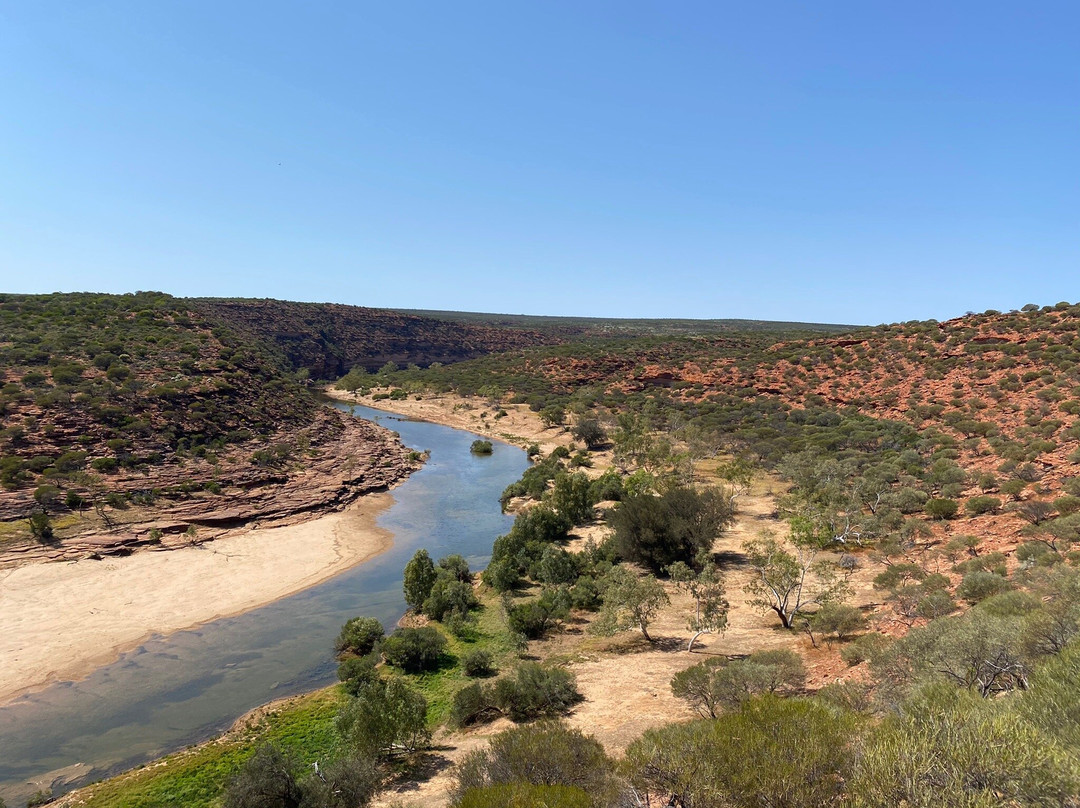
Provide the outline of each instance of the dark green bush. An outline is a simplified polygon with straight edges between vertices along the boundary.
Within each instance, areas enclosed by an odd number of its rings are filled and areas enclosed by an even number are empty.
[[[383,639],[385,633],[381,621],[370,617],[357,617],[351,619],[344,624],[334,644],[334,650],[337,655],[350,654],[357,656],[365,656],[373,651],[378,643]]]
[[[545,716],[554,716],[568,711],[580,698],[573,674],[564,668],[523,661],[512,674],[495,681],[494,702],[501,711],[515,721],[523,721]]]
[[[416,673],[436,669],[447,646],[447,641],[438,630],[430,626],[418,628],[399,628],[383,641],[382,654],[387,663],[408,672]]]

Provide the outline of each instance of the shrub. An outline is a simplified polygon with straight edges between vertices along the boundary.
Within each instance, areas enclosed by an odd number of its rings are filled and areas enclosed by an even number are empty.
[[[686,701],[704,717],[716,717],[723,709],[736,707],[756,695],[764,693],[791,692],[805,685],[806,669],[798,653],[784,649],[757,651],[744,659],[730,661],[722,657],[709,659],[677,674],[670,682],[673,695]]]
[[[958,513],[958,503],[952,499],[942,498],[929,499],[924,507],[924,509],[928,516],[935,519],[951,519]]]
[[[440,576],[436,581],[428,597],[424,602],[422,608],[423,613],[432,619],[442,621],[450,616],[464,617],[471,610],[479,605],[472,586],[452,578]]]
[[[676,487],[658,497],[648,494],[628,496],[610,516],[609,521],[615,532],[614,537],[616,548],[623,558],[643,564],[658,574],[677,561],[697,565],[700,554],[710,551],[716,538],[734,518],[734,509],[730,498],[720,490],[712,489],[702,492],[686,487]]]
[[[870,632],[857,638],[840,650],[840,656],[848,666],[853,666],[870,659],[886,647],[889,641],[885,636],[875,632]]]
[[[493,658],[491,653],[478,649],[467,652],[462,659],[462,669],[467,676],[474,677],[485,676],[490,675],[493,671]]]
[[[611,786],[612,764],[596,739],[551,720],[510,729],[493,737],[488,748],[472,752],[463,759],[457,770],[456,797],[460,800],[471,791],[501,786],[522,785],[574,788],[592,796],[600,804],[609,804],[602,799]],[[525,802],[522,808],[553,804],[546,802]],[[507,803],[482,803],[501,806]],[[581,804],[576,801],[569,804],[574,806]]]
[[[426,726],[427,702],[423,695],[412,687],[402,677],[394,676],[386,680],[377,679],[360,688],[355,697],[349,701],[339,714],[336,722],[337,730],[345,748],[358,755],[373,757],[389,757],[400,751],[411,752],[427,744],[431,738]]]
[[[239,770],[227,783],[223,803],[226,808],[299,808],[302,800],[302,793],[296,776],[300,768],[298,761],[275,746],[264,744],[256,749],[255,753],[242,764]]]
[[[494,691],[494,702],[501,711],[515,721],[523,721],[545,716],[554,716],[565,712],[580,699],[573,674],[562,668],[524,661],[511,674],[496,681]]]
[[[1002,503],[999,498],[991,496],[977,496],[969,499],[964,506],[965,512],[972,516],[995,512],[1000,509]]]
[[[1010,583],[1004,578],[991,572],[975,571],[965,576],[957,588],[956,593],[958,597],[971,603],[976,603],[997,594],[1007,591],[1012,588]]]
[[[572,786],[554,785],[536,785],[524,783],[512,783],[471,789],[465,792],[456,804],[460,808],[535,808],[539,806],[546,808],[592,808],[595,804],[589,794],[581,789]]]
[[[447,646],[447,641],[438,630],[430,626],[419,628],[399,628],[383,641],[382,655],[387,663],[408,672],[419,672],[436,669]]]
[[[867,624],[866,618],[860,609],[854,606],[837,603],[826,603],[814,614],[811,621],[813,629],[828,634],[834,634],[838,640],[842,642],[851,635],[864,629]]]
[[[344,624],[334,644],[334,650],[337,655],[350,654],[357,656],[365,656],[373,651],[376,646],[384,637],[384,630],[382,624],[377,619],[369,617],[357,617],[351,619]]]
[[[567,617],[569,612],[569,598],[567,594],[556,590],[548,589],[543,592],[540,597],[517,604],[508,609],[508,626],[512,632],[520,634],[530,639],[538,639],[559,622]]]
[[[597,449],[604,445],[607,441],[608,437],[606,432],[596,419],[586,419],[579,422],[574,428],[572,433],[575,439],[583,441],[588,449],[592,450]]]
[[[342,683],[344,690],[350,695],[354,696],[364,687],[379,678],[377,668],[378,656],[374,653],[361,657],[351,656],[346,658],[339,663],[337,671],[338,678]]]
[[[419,549],[405,567],[403,575],[403,583],[404,597],[407,604],[415,609],[420,610],[424,602],[429,596],[437,578],[437,574],[433,563],[426,549]]]
[[[470,452],[474,454],[485,455],[489,455],[493,453],[493,443],[488,440],[478,439],[473,441],[470,447]]]

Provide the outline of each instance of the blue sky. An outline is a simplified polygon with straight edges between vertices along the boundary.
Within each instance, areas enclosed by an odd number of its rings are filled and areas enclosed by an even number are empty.
[[[552,2],[42,2],[0,5],[0,290],[25,292],[158,289],[180,295],[271,297],[377,306],[610,316],[727,317],[877,323],[1080,300],[1080,5],[1070,2]]]

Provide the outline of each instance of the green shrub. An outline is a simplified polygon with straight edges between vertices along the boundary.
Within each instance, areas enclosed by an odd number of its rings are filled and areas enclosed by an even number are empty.
[[[935,498],[929,500],[923,508],[929,517],[936,519],[951,519],[957,514],[959,506],[957,502],[951,499],[943,498]]]
[[[977,496],[969,499],[964,506],[965,512],[972,516],[995,512],[999,510],[1002,504],[999,498],[991,496]]]
[[[357,617],[351,619],[344,624],[334,644],[334,650],[337,655],[350,654],[357,656],[365,656],[373,651],[377,644],[384,638],[384,630],[380,621],[370,617]]]
[[[537,785],[522,783],[515,783],[471,789],[465,792],[456,804],[460,808],[536,808],[540,805],[544,808],[592,808],[595,804],[587,792],[573,786],[553,785]]]
[[[382,654],[387,663],[408,672],[416,673],[436,669],[447,646],[447,640],[438,630],[430,626],[418,628],[399,628],[383,641]]]
[[[957,588],[956,593],[958,597],[971,603],[976,603],[992,596],[1007,591],[1012,588],[1010,583],[1004,578],[991,572],[975,571],[965,576]]]
[[[488,440],[478,439],[473,441],[470,447],[470,452],[474,454],[485,455],[489,455],[493,453],[493,443]]]
[[[494,702],[501,711],[515,721],[523,721],[545,716],[552,716],[564,713],[580,699],[574,675],[564,668],[523,661],[512,674],[495,681]]]
[[[493,663],[493,657],[491,653],[487,651],[479,649],[475,649],[464,654],[462,658],[462,669],[467,676],[474,677],[487,676],[494,672]]]
[[[550,788],[569,787],[592,796],[596,802],[588,802],[583,805],[607,805],[612,783],[612,764],[596,739],[551,720],[510,729],[493,737],[488,747],[468,754],[458,766],[455,801],[463,799],[471,791],[501,786],[546,786]],[[521,803],[522,808],[554,807],[550,802],[529,802]],[[570,806],[581,805],[576,794]],[[501,806],[507,803],[481,803]]]

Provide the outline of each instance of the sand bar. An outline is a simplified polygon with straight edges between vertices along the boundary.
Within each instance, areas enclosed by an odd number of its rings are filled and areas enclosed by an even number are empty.
[[[394,503],[390,493],[367,494],[345,510],[295,525],[251,530],[193,547],[74,562],[38,563],[0,572],[0,704],[55,681],[79,679],[155,634],[165,634],[250,610],[319,583],[382,552],[392,544],[392,534],[375,525],[377,515]]]

